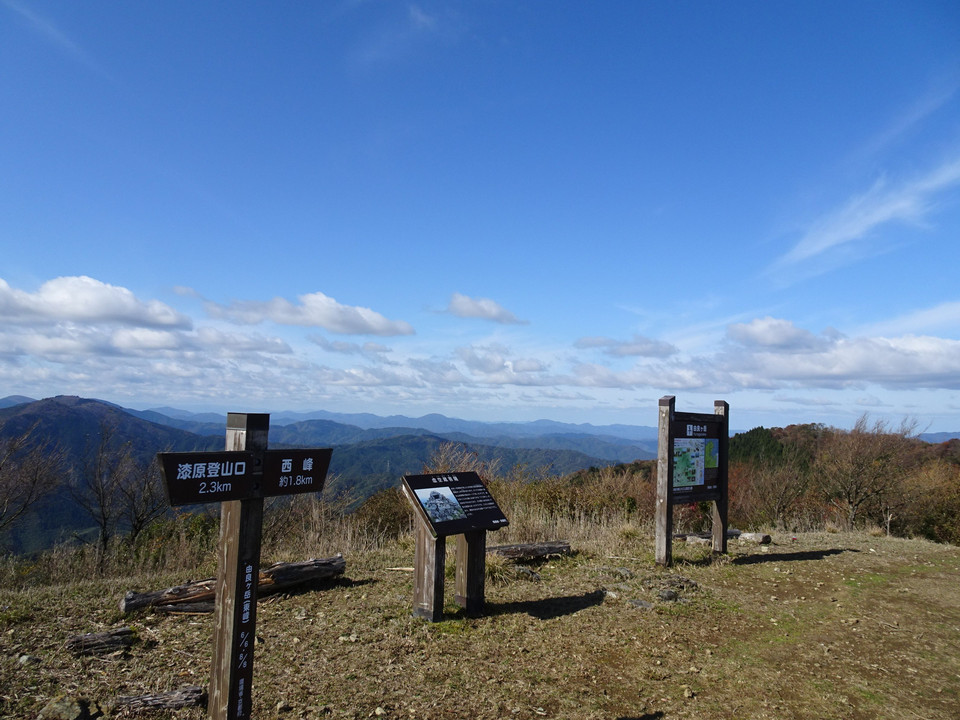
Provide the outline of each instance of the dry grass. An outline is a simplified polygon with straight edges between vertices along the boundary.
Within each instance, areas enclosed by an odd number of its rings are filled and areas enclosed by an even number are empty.
[[[770,548],[732,543],[728,557],[714,558],[705,548],[675,544],[673,569],[653,565],[653,541],[642,521],[625,516],[594,523],[590,516],[524,518],[509,513],[511,527],[490,536],[490,544],[546,539],[569,539],[577,554],[518,570],[511,563],[490,559],[484,616],[468,619],[448,600],[446,621],[432,624],[412,618],[412,574],[395,568],[413,565],[413,544],[410,535],[366,537],[355,550],[345,545],[346,578],[308,591],[264,598],[258,616],[254,695],[254,716],[290,718],[704,718],[955,718],[960,699],[960,548],[846,532],[777,537]],[[116,606],[125,589],[149,590],[198,576],[182,571],[0,590],[0,717],[31,718],[55,695],[66,692],[104,703],[114,696],[166,691],[190,684],[206,684],[209,671],[212,617],[139,613],[122,618]],[[68,636],[123,626],[133,626],[140,639],[128,654],[105,658],[74,658],[63,650]],[[332,540],[314,539],[316,551],[356,538],[347,525],[336,531],[327,525]],[[201,718],[198,709],[152,717]],[[275,546],[264,555],[264,563],[283,558]],[[676,601],[660,599],[666,589],[679,593]]]

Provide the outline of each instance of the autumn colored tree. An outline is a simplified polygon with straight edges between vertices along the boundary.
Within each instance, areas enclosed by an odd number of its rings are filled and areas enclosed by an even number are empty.
[[[860,417],[850,431],[832,430],[826,432],[819,442],[813,462],[814,477],[823,496],[827,502],[842,514],[847,529],[852,530],[869,508],[883,508],[889,525],[892,512],[903,504],[900,500],[902,485],[911,460],[916,457],[916,449],[919,443],[913,436],[915,425],[905,421],[898,429],[892,429],[885,421],[879,420],[870,425],[867,416]]]

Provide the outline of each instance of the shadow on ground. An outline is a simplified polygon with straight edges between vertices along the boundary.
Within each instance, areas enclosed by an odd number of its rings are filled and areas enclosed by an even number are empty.
[[[822,560],[827,557],[847,552],[860,552],[859,550],[851,549],[834,548],[825,550],[790,552],[772,553],[766,553],[757,555],[741,556],[734,558],[731,562],[736,565],[747,565],[768,562],[780,562],[801,561]]]
[[[524,613],[541,620],[547,620],[575,613],[584,609],[602,604],[604,600],[605,594],[603,590],[596,590],[591,592],[573,596],[558,597],[535,600],[504,603],[486,603],[484,615],[495,615]]]

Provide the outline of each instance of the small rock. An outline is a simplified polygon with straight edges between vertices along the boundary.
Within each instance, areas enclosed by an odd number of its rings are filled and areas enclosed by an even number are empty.
[[[521,566],[517,566],[516,569],[517,574],[527,580],[534,582],[539,582],[541,578],[539,574],[531,569],[526,567]]]
[[[386,714],[386,710],[383,707],[379,706],[375,709],[374,714],[377,716],[382,716]]]
[[[38,657],[33,655],[24,654],[19,656],[18,660],[18,664],[22,667],[29,665],[40,664],[42,660]]]
[[[693,699],[697,694],[687,685],[683,686],[684,690],[684,697]]]
[[[289,712],[294,708],[289,702],[285,701],[280,701],[276,706],[276,710],[277,714]]]
[[[627,603],[636,608],[648,610],[649,609],[653,609],[653,604],[647,601],[640,599],[631,599]]]
[[[37,716],[37,720],[93,720],[104,717],[100,706],[81,698],[73,698],[63,695],[55,698],[43,708]]]
[[[659,598],[664,601],[670,602],[674,602],[678,600],[679,596],[677,592],[669,589],[664,589],[659,592]]]

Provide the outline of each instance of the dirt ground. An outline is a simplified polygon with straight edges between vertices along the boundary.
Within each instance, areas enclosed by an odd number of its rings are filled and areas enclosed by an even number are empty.
[[[704,547],[674,544],[674,567],[661,569],[652,562],[652,538],[634,538],[604,552],[581,550],[573,555],[523,567],[490,560],[484,615],[467,619],[452,601],[452,579],[447,581],[447,618],[435,624],[412,617],[412,543],[405,541],[388,551],[347,558],[347,572],[342,580],[300,592],[264,598],[259,605],[254,671],[254,717],[309,718],[545,718],[674,719],[960,718],[960,548],[859,534],[776,536],[769,547],[731,541],[728,556],[715,557]],[[0,717],[34,718],[53,696],[65,693],[99,703],[109,717],[127,714],[108,710],[112,698],[207,684],[210,671],[211,615],[165,615],[144,610],[124,617],[116,607],[125,590],[147,591],[188,579],[166,577],[94,582],[25,591],[0,590]],[[76,658],[63,647],[69,636],[131,626],[140,638],[128,653],[98,658]],[[201,709],[150,714],[154,717],[202,718]]]

